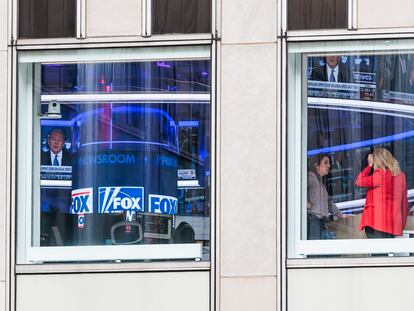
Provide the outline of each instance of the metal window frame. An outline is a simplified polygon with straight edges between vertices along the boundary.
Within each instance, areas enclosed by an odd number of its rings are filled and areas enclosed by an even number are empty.
[[[221,30],[220,19],[217,15],[220,11],[221,7],[215,2],[221,0],[211,0],[211,28],[209,33],[181,34],[162,34],[153,36],[152,31],[152,0],[141,0],[141,36],[112,36],[92,38],[87,38],[87,0],[76,0],[76,29],[74,38],[48,38],[20,39],[18,36],[18,0],[11,0],[8,9],[11,22],[8,26],[8,36],[11,40],[12,45],[24,46],[29,45],[35,46],[40,45],[53,45],[70,44],[91,43],[89,44],[104,43],[108,44],[115,43],[150,42],[160,42],[177,41],[211,40],[212,36],[216,36],[216,31],[220,37]]]
[[[280,90],[276,104],[277,118],[276,122],[277,126],[277,131],[276,136],[279,140],[276,146],[277,163],[276,168],[276,174],[277,178],[276,187],[276,207],[277,227],[278,227],[276,240],[277,242],[276,270],[277,280],[276,296],[280,311],[287,311],[287,290],[286,247],[287,238],[286,231],[286,181],[287,177],[286,160],[287,154],[286,150],[287,140],[286,133],[287,127],[286,123],[287,95],[287,51],[286,40],[282,39],[278,39],[277,44],[278,48],[277,59],[278,72],[277,89]]]
[[[348,0],[348,30],[357,30],[358,25],[357,22],[357,14],[358,16],[357,7],[358,3],[356,2],[359,0]]]
[[[219,244],[219,215],[218,211],[220,203],[219,182],[218,176],[220,164],[218,155],[220,151],[219,135],[220,131],[220,109],[218,93],[220,89],[219,84],[220,77],[217,73],[220,67],[220,51],[219,42],[212,41],[210,37],[210,40],[198,40],[151,42],[147,43],[139,42],[121,44],[117,43],[99,43],[91,45],[58,45],[54,44],[25,46],[9,46],[9,64],[8,93],[8,102],[7,127],[9,132],[7,144],[8,155],[7,159],[7,179],[9,183],[7,187],[6,207],[7,218],[6,227],[7,231],[6,252],[6,303],[11,311],[16,310],[16,275],[34,274],[113,273],[167,272],[204,271],[209,273],[210,310],[220,310],[219,295],[220,291]],[[16,264],[16,221],[17,217],[15,208],[16,202],[16,165],[17,119],[16,113],[18,77],[17,70],[17,51],[34,50],[73,49],[121,47],[161,46],[166,47],[188,45],[192,46],[203,45],[211,45],[211,51],[211,109],[212,122],[211,129],[211,198],[210,231],[210,261],[198,261],[148,262],[141,263],[137,262],[113,262],[71,263],[55,263],[29,264],[20,265]]]
[[[300,33],[310,34],[315,33],[326,33],[334,30],[337,34],[339,30],[346,33],[349,31],[353,31],[357,30],[358,25],[357,24],[357,17],[358,11],[357,13],[358,0],[347,0],[348,15],[347,18],[347,28],[341,29],[331,29],[309,30],[287,30],[288,20],[288,4],[287,4],[289,0],[282,0],[278,2],[278,9],[279,11],[278,18],[280,18],[279,29],[278,33],[282,36],[286,34],[288,35],[292,34],[294,35]]]
[[[352,0],[352,23],[349,19],[349,24],[353,29],[287,31],[287,0],[280,0],[278,8],[278,33],[279,37],[277,43],[279,47],[278,60],[278,78],[282,81],[278,83],[278,89],[280,93],[277,104],[279,113],[277,121],[279,131],[278,136],[279,140],[277,154],[278,163],[277,178],[278,183],[277,196],[277,214],[278,236],[277,241],[278,245],[277,268],[278,283],[276,291],[276,297],[281,311],[287,311],[288,291],[288,270],[293,269],[365,267],[387,267],[394,266],[399,267],[412,266],[414,262],[414,257],[391,257],[351,258],[331,258],[311,259],[307,258],[293,259],[287,256],[288,241],[287,236],[287,191],[286,187],[287,175],[286,163],[287,157],[287,115],[286,110],[289,104],[287,98],[287,88],[291,86],[288,80],[288,47],[292,44],[318,44],[322,43],[327,44],[332,41],[338,43],[360,41],[370,42],[374,40],[395,40],[414,39],[414,27],[404,28],[358,29],[357,10],[358,0]]]
[[[15,1],[9,1],[10,4],[9,9],[9,14],[11,21],[11,26],[9,26],[9,33],[10,43],[13,44],[17,41],[18,35],[18,0],[13,0]]]
[[[16,67],[17,61],[17,54],[15,48],[8,47],[8,82],[7,86],[9,90],[7,100],[7,127],[8,137],[6,145],[7,157],[6,163],[7,167],[6,176],[8,183],[6,187],[6,246],[5,250],[6,258],[6,306],[8,306],[11,311],[15,310],[15,293],[16,289],[15,268],[15,242],[16,222],[15,224],[16,211],[14,208],[16,200],[15,192],[16,188],[15,170],[16,164],[15,158],[16,154],[14,143],[16,140],[16,133],[13,129],[13,125],[16,124],[16,117],[15,113],[16,105],[17,83]]]
[[[214,225],[215,214],[212,213],[215,209],[214,192],[216,191],[215,186],[215,182],[216,178],[215,173],[212,168],[212,186],[211,191],[212,197],[211,208],[212,212],[210,218],[211,226]],[[212,125],[212,134],[211,132],[212,138],[211,143],[212,145],[212,167],[215,165],[214,160],[215,162],[215,136],[216,138],[215,127],[213,123]],[[16,142],[16,117],[17,116],[13,115],[13,123],[12,127],[13,133],[13,141]],[[215,110],[215,106],[213,96],[211,96],[211,101],[212,119],[212,123],[215,116],[216,111]],[[213,238],[214,240],[214,236],[210,230],[211,238],[210,256],[213,256],[214,243]],[[16,189],[13,189],[11,194],[15,201]],[[76,267],[77,263],[71,263],[66,265],[70,267]],[[13,168],[15,169],[16,162],[14,157],[12,157],[13,162]],[[214,56],[213,53],[210,50],[209,57],[211,60]],[[13,106],[15,110],[17,103],[15,99],[13,102]],[[13,65],[17,68],[17,58],[16,58]],[[16,152],[16,148],[14,143],[14,148],[12,149],[15,156]],[[179,269],[181,265],[180,262],[177,262],[177,266]],[[17,88],[17,80],[13,83]],[[211,257],[209,262],[213,262],[213,257]],[[211,83],[216,83],[213,79]],[[151,262],[147,264],[151,267]],[[212,75],[214,70],[212,66]],[[205,265],[205,263],[201,263],[199,264]],[[108,259],[103,258],[104,261]],[[12,173],[16,171],[14,169]],[[211,46],[210,44],[210,49],[212,49]]]
[[[220,240],[221,224],[220,219],[221,201],[220,182],[221,162],[220,158],[221,150],[221,127],[221,107],[220,103],[221,85],[221,58],[221,42],[217,41],[213,41],[211,48],[211,70],[212,74],[211,89],[211,97],[212,139],[211,152],[212,156],[211,161],[212,161],[211,170],[213,176],[211,186],[211,205],[212,207],[210,215],[211,219],[210,228],[210,241],[211,239],[210,256],[211,267],[210,276],[210,310],[220,310],[220,253]]]
[[[86,37],[86,0],[76,0],[76,38],[79,39],[85,39]]]
[[[6,208],[7,219],[6,224],[6,304],[11,311],[16,310],[16,276],[28,273],[34,274],[45,273],[86,273],[127,272],[186,271],[210,271],[210,309],[220,310],[219,292],[220,294],[219,238],[220,218],[218,212],[220,203],[219,180],[218,176],[220,165],[218,154],[220,153],[220,109],[218,92],[220,92],[220,76],[216,74],[220,69],[220,62],[221,10],[220,0],[212,0],[212,21],[211,32],[218,41],[212,39],[212,34],[168,34],[149,37],[136,36],[120,37],[109,36],[104,38],[87,38],[86,29],[86,0],[81,0],[83,10],[81,19],[77,24],[77,38],[23,39],[18,39],[18,9],[17,0],[9,0],[8,5],[10,21],[8,28],[9,48],[8,101],[7,126],[9,134],[7,144],[8,155],[7,166],[7,179],[9,183],[7,187]],[[16,265],[16,211],[14,207],[16,203],[16,161],[17,121],[16,117],[17,99],[17,52],[27,50],[79,49],[90,48],[162,46],[182,46],[185,45],[212,45],[211,62],[212,66],[211,95],[212,136],[211,159],[212,163],[211,177],[210,254],[210,262],[180,261],[163,264],[158,262],[134,263],[93,263],[87,264],[73,263],[30,265]]]
[[[363,52],[370,53],[379,51],[384,52],[388,51],[393,52],[397,50],[402,53],[405,51],[414,51],[414,39],[408,40],[403,40],[399,39],[391,40],[384,39],[373,41],[349,41],[293,43],[288,48],[288,52],[291,58],[296,58],[298,64],[290,64],[288,69],[289,83],[290,88],[287,105],[293,109],[296,109],[296,116],[289,113],[288,117],[292,118],[295,136],[293,141],[295,146],[288,148],[296,148],[290,152],[301,155],[300,163],[302,163],[302,151],[303,149],[301,138],[304,137],[302,132],[304,127],[301,123],[304,115],[302,110],[307,100],[306,93],[306,56],[314,54],[322,55],[325,53],[343,53],[352,54],[352,52]],[[299,232],[299,236],[292,240],[292,232],[287,232],[285,239],[286,247],[295,246],[292,259],[287,256],[288,261],[300,257],[301,251],[307,255],[342,254],[383,253],[405,253],[414,251],[414,241],[406,239],[382,240],[375,241],[369,240],[334,240],[314,241],[300,240],[300,227],[295,229]],[[301,180],[300,176],[303,176],[303,168],[297,168],[295,173],[290,167],[289,176],[295,179],[290,181],[291,186],[284,195],[295,194],[299,201],[295,203],[290,202],[289,208],[285,201],[282,207],[286,216],[288,208],[291,214],[293,209],[299,213],[294,220],[286,220],[288,228],[297,225],[302,214],[300,201],[304,199],[297,195],[298,190],[302,195],[304,190],[292,185]],[[291,158],[293,154],[287,154],[288,150],[282,148],[284,153]],[[291,98],[293,90],[296,90],[296,98]],[[292,124],[285,128],[292,133]],[[414,258],[409,258],[404,261],[414,262]],[[305,266],[308,259],[302,259]],[[331,262],[336,262],[333,258]],[[392,263],[392,259],[387,261]]]
[[[152,4],[152,0],[141,0],[141,36],[145,38],[149,38],[153,36],[152,31],[152,15],[153,9]],[[204,34],[204,35],[208,34],[209,37],[216,36],[216,31],[221,34],[221,28],[219,22],[218,24],[219,19],[219,15],[216,14],[216,10],[220,10],[220,6],[216,6],[216,1],[220,0],[211,0],[211,28],[209,33]],[[162,37],[172,35],[170,34],[159,34],[154,37]],[[192,36],[201,34],[181,34],[180,37],[185,36],[191,35]],[[77,0],[80,1],[86,1],[84,0]]]
[[[10,38],[12,44],[21,40],[23,41],[29,40],[29,41],[33,40],[36,42],[41,42],[44,40],[57,40],[64,39],[69,40],[82,39],[86,38],[86,0],[76,0],[75,23],[75,38],[50,38],[28,39],[19,39],[19,27],[18,0],[10,0],[9,3],[8,13],[12,22],[8,24],[8,38]]]
[[[401,28],[395,27],[362,29],[358,28],[358,2],[364,0],[348,0],[348,11],[347,28],[339,29],[290,30],[287,30],[287,2],[290,0],[281,0],[279,3],[279,8],[281,11],[278,15],[281,20],[278,27],[282,30],[279,34],[286,36],[288,41],[311,41],[334,40],[341,40],[362,39],[361,35],[366,38],[374,38],[375,36],[379,38],[390,37],[390,38],[397,37],[401,38],[406,37],[414,37],[414,26]]]
[[[287,48],[294,43],[317,43],[334,41],[338,42],[362,40],[412,39],[414,35],[414,27],[400,28],[358,29],[358,0],[348,0],[349,13],[347,29],[321,30],[287,30],[287,0],[279,0],[278,5],[278,29],[277,34],[278,56],[278,75],[279,81],[277,87],[279,94],[277,103],[278,119],[277,117],[278,131],[277,136],[280,140],[277,145],[278,166],[277,173],[277,182],[279,186],[276,190],[277,196],[277,214],[278,236],[277,276],[278,281],[276,295],[280,311],[287,311],[288,291],[287,287],[288,281],[287,273],[291,269],[324,268],[329,267],[372,267],[379,266],[383,267],[394,266],[413,266],[414,257],[388,257],[354,258],[292,259],[288,258],[287,253],[288,242],[287,237],[287,191],[286,187],[287,175],[286,165],[287,155],[287,108],[289,104],[287,98],[287,88],[291,86],[288,80],[287,65],[288,57]]]
[[[141,0],[141,33],[142,37],[151,37],[152,35],[152,0]]]

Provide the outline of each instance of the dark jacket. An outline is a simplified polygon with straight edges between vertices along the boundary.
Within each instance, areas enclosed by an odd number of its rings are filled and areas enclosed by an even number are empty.
[[[62,150],[62,166],[71,166],[71,154],[68,152],[64,150]],[[41,165],[52,165],[50,154],[50,151],[46,151],[48,152],[42,152],[41,157]]]
[[[327,65],[321,66],[320,65],[313,68],[310,80],[323,81],[329,81],[326,68]],[[339,63],[338,74],[338,81],[336,82],[345,83],[350,83],[349,71],[346,65],[344,65],[341,63]]]

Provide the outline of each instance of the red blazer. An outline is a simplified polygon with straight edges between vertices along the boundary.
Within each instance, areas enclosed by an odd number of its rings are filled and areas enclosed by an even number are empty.
[[[406,224],[408,209],[408,204],[406,180],[405,174],[402,172],[396,176],[392,176],[391,170],[378,169],[374,170],[373,174],[369,175],[372,167],[368,166],[358,175],[356,182],[356,186],[368,188],[365,204],[360,223],[359,230],[361,230],[368,226],[376,230],[400,236]]]

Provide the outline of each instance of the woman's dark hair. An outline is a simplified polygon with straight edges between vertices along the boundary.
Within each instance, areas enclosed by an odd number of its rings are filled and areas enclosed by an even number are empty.
[[[318,155],[311,156],[308,160],[308,171],[310,171],[314,173],[318,178],[322,179],[322,178],[317,171],[316,165],[317,166],[319,166],[323,158],[326,157],[331,161],[330,156],[327,154],[316,154]]]

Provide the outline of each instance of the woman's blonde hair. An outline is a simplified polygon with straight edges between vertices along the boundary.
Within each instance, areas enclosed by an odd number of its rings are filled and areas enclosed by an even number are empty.
[[[401,173],[401,170],[398,162],[390,152],[386,149],[382,148],[379,148],[374,150],[373,154],[374,158],[374,162],[378,167],[388,169],[391,171],[393,176],[396,176]]]

